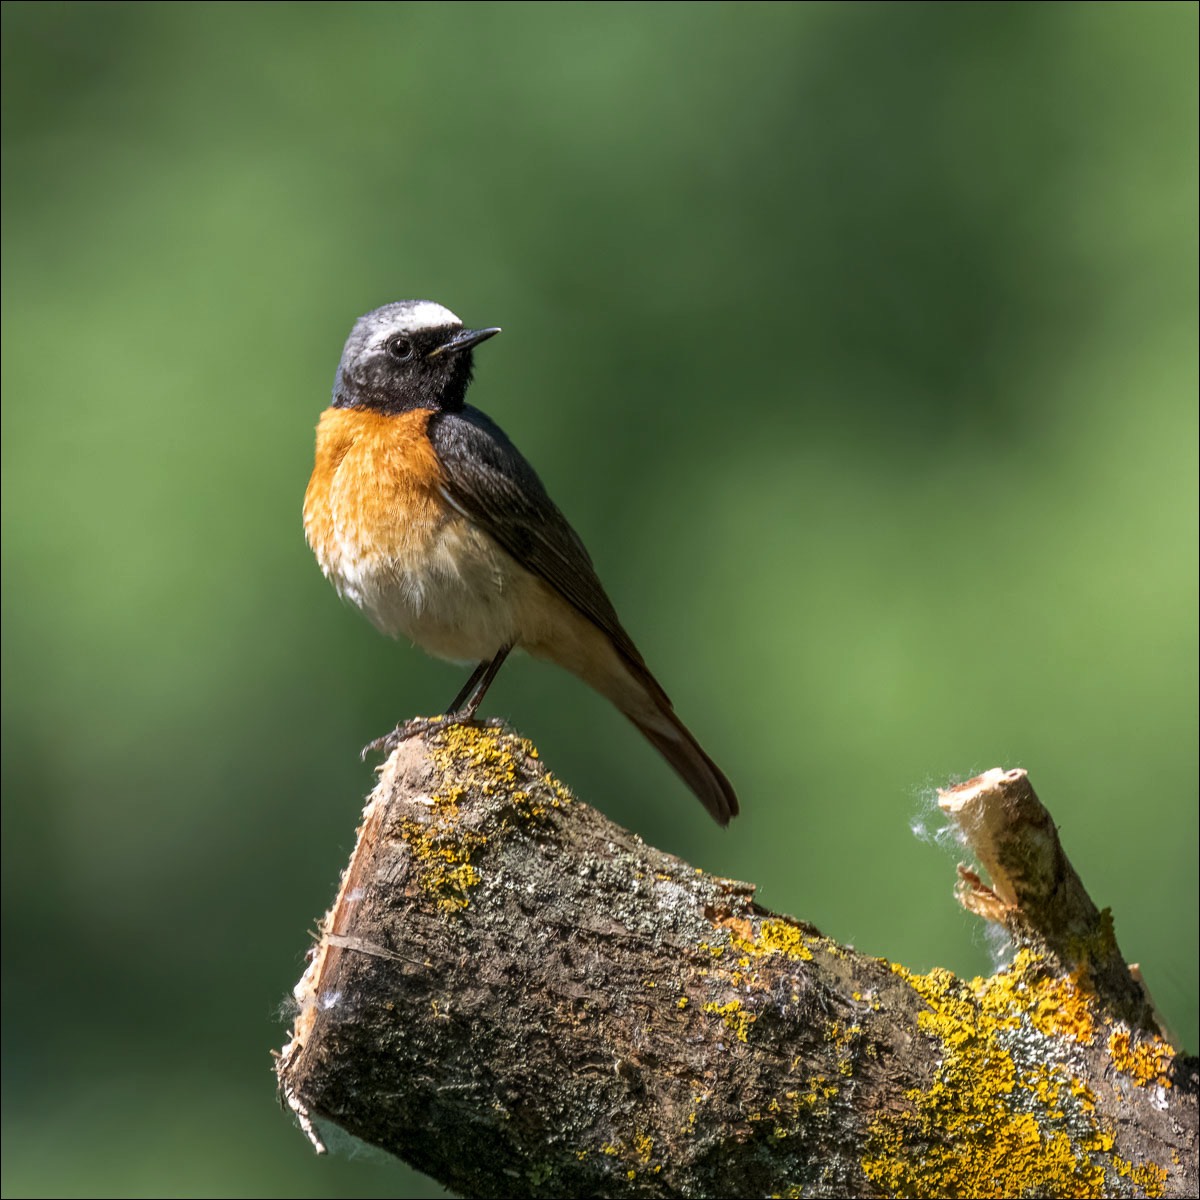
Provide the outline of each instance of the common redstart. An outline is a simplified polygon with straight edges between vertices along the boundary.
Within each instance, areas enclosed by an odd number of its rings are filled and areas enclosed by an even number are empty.
[[[473,347],[499,332],[499,328],[466,329],[455,314],[431,301],[407,300],[381,307],[360,318],[351,330],[337,370],[332,400],[317,426],[315,465],[304,500],[304,531],[323,571],[343,598],[356,604],[382,633],[409,638],[434,656],[478,665],[443,717],[404,724],[364,749],[389,751],[421,727],[470,722],[507,655],[516,647],[566,668],[616,705],[667,760],[722,826],[740,811],[733,787],[685,727],[619,620],[581,540],[549,497],[537,474],[497,425],[464,399],[473,371]]]

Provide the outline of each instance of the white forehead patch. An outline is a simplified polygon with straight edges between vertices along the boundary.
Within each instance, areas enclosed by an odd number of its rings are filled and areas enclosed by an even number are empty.
[[[462,321],[453,312],[434,302],[426,300],[404,300],[383,306],[364,315],[354,324],[343,351],[343,365],[364,356],[378,352],[396,334],[414,335],[430,329],[451,327],[462,328]]]
[[[400,301],[379,311],[381,315],[387,312],[393,329],[398,328],[414,333],[427,329],[444,327],[448,325],[462,325],[461,319],[448,309],[434,302],[425,300]]]

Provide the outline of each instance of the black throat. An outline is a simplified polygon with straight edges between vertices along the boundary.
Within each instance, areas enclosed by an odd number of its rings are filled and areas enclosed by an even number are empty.
[[[359,374],[339,369],[333,393],[332,406],[336,408],[368,408],[386,415],[393,415],[418,409],[454,412],[462,411],[473,372],[473,357],[470,349],[431,359],[420,359],[403,370],[396,370],[385,362]]]

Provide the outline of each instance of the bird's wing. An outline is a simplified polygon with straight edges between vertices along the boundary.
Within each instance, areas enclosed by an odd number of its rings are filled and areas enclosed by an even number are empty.
[[[647,673],[644,660],[621,625],[614,608],[598,578],[583,543],[547,493],[535,471],[498,426],[479,410],[467,405],[458,413],[439,412],[430,417],[428,433],[445,474],[445,499],[487,533],[528,570],[542,578],[611,638],[616,648],[641,673]]]

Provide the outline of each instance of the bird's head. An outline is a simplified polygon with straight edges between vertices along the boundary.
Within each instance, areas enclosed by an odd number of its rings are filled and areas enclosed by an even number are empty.
[[[472,347],[499,332],[500,328],[467,329],[455,314],[433,301],[407,299],[371,311],[357,320],[346,342],[336,375],[332,402],[334,407],[363,407],[389,414],[423,408],[447,411],[461,410],[472,372]]]

